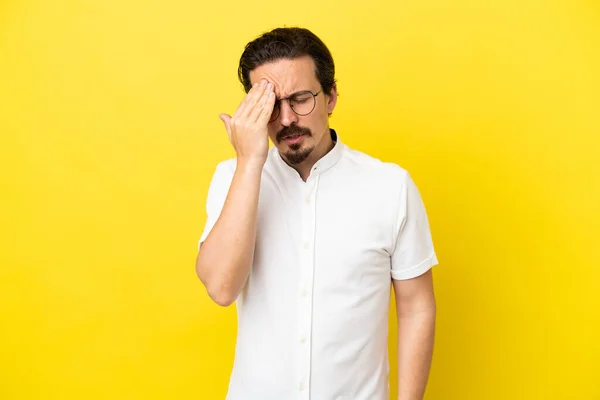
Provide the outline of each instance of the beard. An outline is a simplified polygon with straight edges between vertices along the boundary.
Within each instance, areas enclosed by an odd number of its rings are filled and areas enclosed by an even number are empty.
[[[315,146],[307,146],[303,147],[303,142],[288,145],[288,149],[283,154],[289,163],[289,164],[294,165],[299,164],[306,160],[313,150]],[[283,139],[296,136],[302,136],[313,137],[312,133],[309,128],[301,127],[293,124],[285,127],[278,132],[276,136],[277,143],[281,143]]]

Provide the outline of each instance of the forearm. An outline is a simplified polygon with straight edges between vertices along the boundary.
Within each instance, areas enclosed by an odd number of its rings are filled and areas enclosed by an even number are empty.
[[[206,287],[211,298],[220,305],[227,306],[234,301],[245,284],[251,268],[254,251],[256,235],[256,225],[260,184],[262,169],[262,164],[250,162],[240,162],[237,167],[233,177],[229,191],[219,218],[201,247],[196,262],[196,269],[199,277]]]
[[[399,317],[398,322],[398,400],[419,400],[423,399],[430,369],[434,345],[435,325],[435,306],[430,309]]]

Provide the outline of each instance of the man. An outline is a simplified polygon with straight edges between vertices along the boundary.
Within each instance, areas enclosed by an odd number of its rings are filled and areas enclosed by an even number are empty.
[[[423,398],[432,355],[436,309],[430,268],[437,264],[426,213],[417,188],[406,171],[395,164],[383,162],[343,145],[337,132],[329,127],[328,119],[336,106],[337,94],[333,60],[327,47],[309,30],[297,28],[278,28],[247,44],[240,61],[239,76],[247,94],[234,115],[220,114],[237,157],[218,164],[208,192],[206,226],[200,240],[195,270],[211,298],[224,307],[236,302],[238,314],[238,334],[227,400],[277,400],[300,399],[323,400],[374,400],[389,399],[387,345],[390,290],[394,287],[399,325],[398,354],[399,400],[415,400]],[[268,138],[275,144],[269,149]]]

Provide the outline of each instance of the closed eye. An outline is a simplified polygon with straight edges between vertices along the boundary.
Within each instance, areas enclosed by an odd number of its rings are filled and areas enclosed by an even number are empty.
[[[306,97],[302,96],[304,97],[294,98],[290,100],[295,103],[301,104],[305,103],[310,100],[310,97]]]

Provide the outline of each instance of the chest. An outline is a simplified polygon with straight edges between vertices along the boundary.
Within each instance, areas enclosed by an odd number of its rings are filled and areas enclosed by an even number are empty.
[[[311,287],[318,291],[330,292],[354,290],[389,284],[390,274],[390,252],[393,234],[393,206],[383,187],[367,179],[329,180],[322,177],[295,185],[282,185],[266,181],[261,190],[255,252],[254,274],[266,282],[286,286],[286,290],[294,290],[300,287]]]

